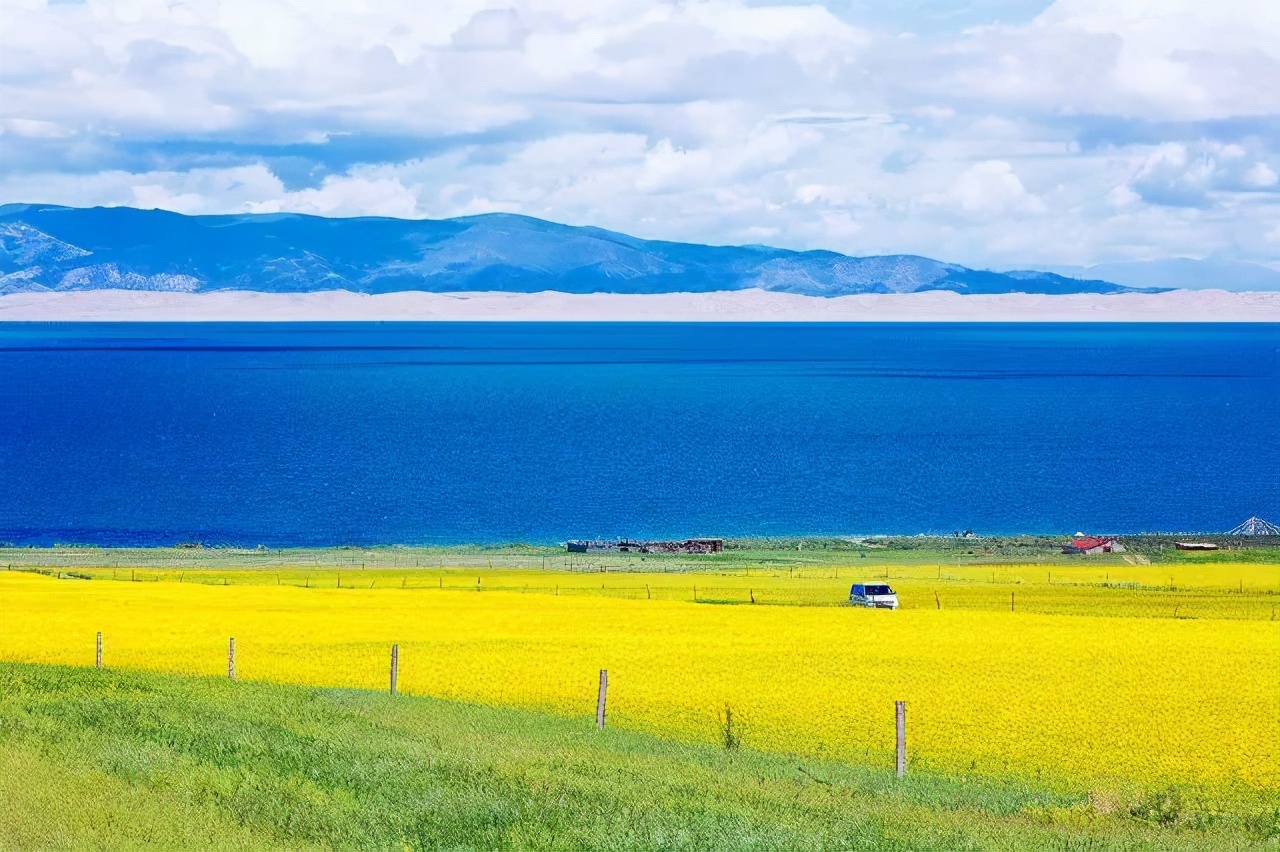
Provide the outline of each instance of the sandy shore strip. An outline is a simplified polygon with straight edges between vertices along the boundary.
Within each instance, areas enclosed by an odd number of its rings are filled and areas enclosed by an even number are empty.
[[[214,321],[461,321],[902,322],[1280,322],[1280,292],[1175,291],[1161,294],[967,295],[936,291],[909,294],[861,295],[825,298],[755,290],[644,295],[486,292],[441,294],[418,292],[366,295],[341,290],[296,294],[272,294],[247,291],[221,291],[201,294],[112,290],[27,293],[0,296],[0,322],[41,321],[209,322]]]

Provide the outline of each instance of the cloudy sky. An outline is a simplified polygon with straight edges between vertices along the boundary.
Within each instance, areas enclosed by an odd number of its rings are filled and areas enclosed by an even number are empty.
[[[916,253],[982,267],[1091,263],[1184,256],[1280,262],[1280,0],[835,0],[825,5],[767,0],[428,0],[83,0],[0,0],[0,201],[155,207],[190,213],[294,211],[336,216],[444,217],[503,210],[663,239],[833,249],[851,254]]]

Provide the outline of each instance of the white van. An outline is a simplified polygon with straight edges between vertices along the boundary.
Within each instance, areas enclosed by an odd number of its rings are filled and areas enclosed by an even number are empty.
[[[890,586],[881,584],[874,585],[864,584],[855,584],[851,586],[849,601],[852,605],[873,608],[880,608],[897,609],[899,605],[898,597]]]

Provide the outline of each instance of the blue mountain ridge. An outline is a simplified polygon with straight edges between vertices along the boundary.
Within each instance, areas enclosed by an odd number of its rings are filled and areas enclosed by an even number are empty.
[[[1136,288],[1036,271],[991,272],[911,255],[852,257],[830,251],[796,251],[760,246],[714,246],[645,240],[592,227],[570,226],[514,214],[492,214],[440,220],[409,220],[376,217],[332,218],[295,214],[184,215],[166,211],[117,207],[75,208],[36,204],[0,205],[0,293],[116,289],[201,292],[226,289],[292,293],[342,289],[360,293],[497,291],[641,294],[759,289],[818,296],[946,290],[964,294],[1023,292],[1045,294],[1133,292]]]

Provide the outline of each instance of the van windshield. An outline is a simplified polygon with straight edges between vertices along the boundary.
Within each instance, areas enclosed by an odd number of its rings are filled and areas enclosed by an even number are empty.
[[[865,587],[865,594],[869,596],[874,595],[889,595],[894,594],[892,589],[886,585],[870,585]]]

